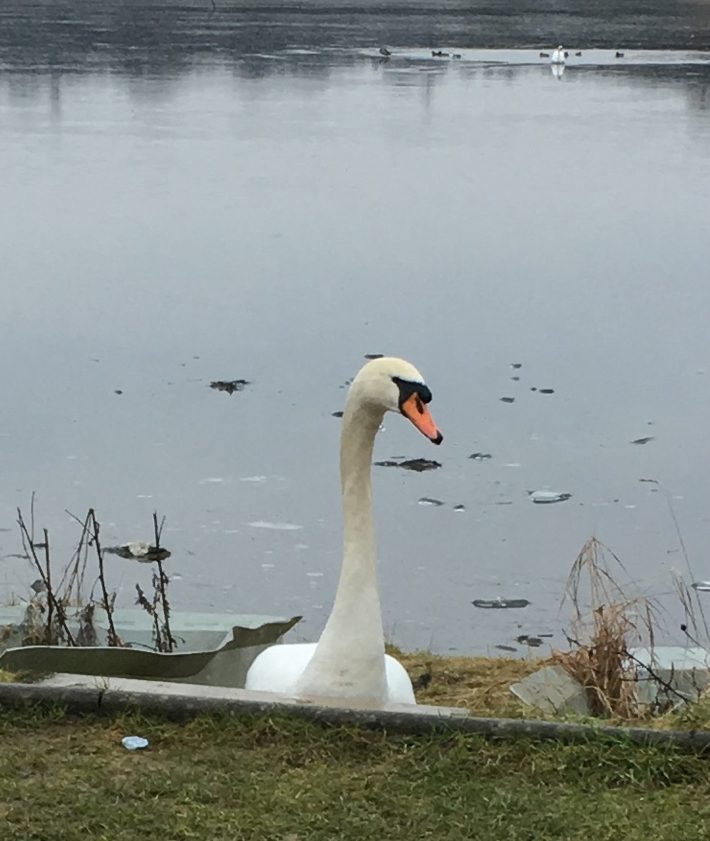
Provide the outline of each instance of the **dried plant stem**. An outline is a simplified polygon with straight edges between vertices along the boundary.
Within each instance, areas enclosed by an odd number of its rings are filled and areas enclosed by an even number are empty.
[[[612,575],[606,557],[611,557],[621,570],[625,571],[620,559],[595,538],[591,538],[583,546],[573,565],[567,584],[565,598],[572,604],[574,637],[567,636],[574,650],[567,652],[554,652],[553,656],[586,690],[592,712],[598,715],[614,715],[627,719],[638,715],[638,705],[635,689],[635,670],[629,657],[628,644],[629,637],[652,636],[653,618],[648,600],[627,596]],[[583,610],[583,601],[589,605]]]
[[[681,549],[691,580],[695,580],[688,553],[675,511],[670,494],[663,489],[671,517],[674,525]],[[701,599],[696,591],[695,598],[703,625],[706,640],[710,640],[710,632]]]
[[[153,604],[149,601],[139,584],[136,584],[137,597],[136,604],[140,605],[151,617],[153,621],[153,631],[155,639],[155,646],[157,651],[162,652],[164,649],[159,620],[156,608],[155,599],[155,592]]]
[[[85,517],[83,521],[71,512],[65,509],[65,512],[81,526],[79,542],[70,562],[64,573],[59,586],[66,586],[67,595],[71,599],[71,591],[74,586],[76,590],[75,599],[77,606],[81,606],[83,584],[87,566],[90,537],[89,528],[90,513]]]
[[[99,574],[98,574],[102,595],[101,604],[107,616],[108,628],[107,641],[109,646],[117,647],[123,645],[116,631],[113,620],[113,605],[114,599],[109,596],[108,590],[106,584],[103,557],[100,541],[100,525],[96,519],[94,509],[89,509],[88,519],[90,523],[92,540],[96,551]]]
[[[50,556],[48,531],[45,527],[43,530],[44,540],[44,551],[45,563],[46,581],[47,593],[52,592]],[[51,639],[51,633],[53,614],[53,599],[48,599],[47,606],[47,619],[48,639]]]
[[[163,569],[162,560],[158,559],[157,563],[158,572],[157,579],[157,588],[160,594],[160,598],[163,615],[164,637],[165,651],[172,652],[176,642],[171,632],[170,625],[170,608],[167,596],[166,588],[169,580]],[[163,516],[159,527],[158,524],[157,512],[153,512],[153,517],[155,544],[156,550],[160,550],[160,540],[165,520]]]
[[[37,555],[35,545],[25,523],[20,509],[18,508],[17,513],[23,548],[27,556],[31,558],[38,571],[47,593],[48,613],[51,609],[56,615],[57,621],[65,635],[70,646],[76,646],[74,638],[67,624],[65,611],[61,600],[57,599],[52,589],[50,573],[50,558],[48,533],[45,528],[44,533],[45,567]],[[48,625],[48,643],[51,643],[51,625]]]

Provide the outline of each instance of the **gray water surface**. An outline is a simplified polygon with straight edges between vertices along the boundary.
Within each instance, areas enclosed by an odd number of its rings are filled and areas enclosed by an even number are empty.
[[[49,527],[57,558],[68,557],[79,532],[65,512],[96,507],[106,543],[149,538],[153,509],[166,515],[174,607],[260,613],[304,613],[296,636],[313,639],[324,624],[337,580],[340,552],[337,446],[346,383],[371,352],[402,355],[422,369],[434,394],[432,410],[446,437],[435,449],[400,417],[387,416],[375,459],[435,458],[443,467],[422,473],[374,467],[383,610],[388,634],[402,647],[482,653],[523,633],[558,632],[565,621],[557,611],[568,569],[585,539],[594,533],[614,549],[643,589],[668,592],[670,568],[686,569],[667,501],[674,507],[697,578],[708,577],[709,338],[710,68],[703,53],[628,49],[622,62],[601,45],[555,77],[535,49],[480,50],[472,37],[440,42],[462,51],[461,61],[434,61],[423,38],[387,40],[397,54],[381,63],[376,41],[349,46],[311,26],[284,43],[195,50],[162,42],[153,65],[140,34],[116,40],[113,27],[91,52],[69,25],[66,52],[53,27],[54,54],[4,33],[0,48],[0,252],[2,256],[0,470],[0,555],[18,552],[14,509],[38,492],[38,523]],[[35,577],[22,560],[0,559],[0,589],[10,597]],[[127,605],[144,570],[112,556],[112,579]],[[530,599],[523,610],[482,611],[471,600]],[[210,380],[240,378],[252,384],[232,395],[210,389]],[[534,504],[531,490],[572,494],[559,504]],[[137,13],[138,33],[152,23]]]

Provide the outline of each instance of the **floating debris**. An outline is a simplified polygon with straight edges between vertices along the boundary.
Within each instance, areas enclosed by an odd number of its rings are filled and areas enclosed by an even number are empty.
[[[382,358],[384,357],[384,354],[378,353],[368,353],[364,355],[365,360],[366,359],[371,360]]]
[[[498,644],[493,647],[499,650],[509,652],[516,652],[519,650],[512,646],[504,644]]]
[[[444,502],[435,498],[423,497],[418,500],[418,504],[428,506],[443,506]]]
[[[480,461],[488,460],[492,458],[492,454],[488,453],[480,452],[477,452],[470,454],[469,459]]]
[[[531,647],[539,647],[543,644],[543,640],[538,636],[534,636],[523,634],[516,637],[517,642],[521,644],[525,644]]]
[[[505,599],[498,597],[492,600],[478,599],[471,601],[474,607],[486,609],[500,609],[523,608],[529,605],[530,601],[526,599]]]
[[[505,396],[507,397],[502,397],[501,396],[500,401],[506,403],[512,403],[516,402],[514,397],[509,397]]]
[[[335,411],[331,413],[332,416],[338,418],[342,418],[344,413],[343,411]]]
[[[697,591],[702,592],[710,592],[710,581],[704,580],[706,581],[700,581],[692,583],[691,587]]]
[[[282,522],[256,521],[247,523],[250,527],[256,528],[274,530],[282,530],[286,531],[291,530],[298,530],[302,528],[302,526],[297,524]]]
[[[552,394],[554,393],[554,389],[550,388],[540,388],[539,391],[540,394]]]
[[[106,547],[102,550],[106,553],[115,554],[123,558],[128,559],[135,560],[142,563],[150,563],[163,560],[171,556],[171,552],[163,547],[157,547],[146,542],[142,541],[135,541],[112,547]]]
[[[458,504],[453,507],[453,510],[457,512],[461,512],[466,510],[464,505],[462,504]]]
[[[127,736],[122,739],[122,744],[124,748],[130,751],[133,751],[147,748],[149,745],[149,741],[143,737],[135,736]]]
[[[651,441],[655,440],[654,436],[646,436],[644,437],[640,437],[631,441],[630,443],[636,445],[645,445]]]
[[[529,493],[531,501],[537,504],[551,504],[565,501],[570,499],[572,495],[571,493],[548,491],[534,491]]]
[[[419,472],[436,469],[442,466],[438,461],[422,458],[403,460],[402,461],[390,460],[375,462],[375,466],[395,467],[399,467],[403,469]]]
[[[223,381],[219,380],[210,382],[210,388],[216,390],[225,392],[231,395],[235,392],[242,391],[250,382],[244,379],[238,379],[230,381]]]

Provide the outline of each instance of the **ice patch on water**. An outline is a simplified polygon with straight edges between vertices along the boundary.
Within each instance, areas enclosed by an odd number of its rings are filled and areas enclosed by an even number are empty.
[[[302,525],[284,522],[273,522],[260,520],[258,521],[249,522],[248,525],[255,528],[274,530],[282,530],[286,531],[293,530],[298,530],[302,528]]]

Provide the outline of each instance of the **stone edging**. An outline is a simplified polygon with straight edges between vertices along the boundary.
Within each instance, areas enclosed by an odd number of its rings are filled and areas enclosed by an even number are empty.
[[[642,745],[674,746],[685,751],[702,753],[710,751],[710,731],[672,731],[633,727],[621,727],[519,719],[483,718],[463,715],[450,717],[396,710],[368,710],[293,703],[283,704],[262,700],[228,699],[81,687],[45,686],[37,684],[9,684],[0,684],[0,707],[19,709],[40,705],[60,705],[75,714],[109,714],[132,711],[162,715],[171,720],[182,720],[204,714],[245,714],[250,715],[285,714],[319,723],[334,725],[352,725],[407,734],[419,734],[440,731],[471,733],[490,738],[527,737],[540,740],[554,740],[570,743],[602,738]]]

